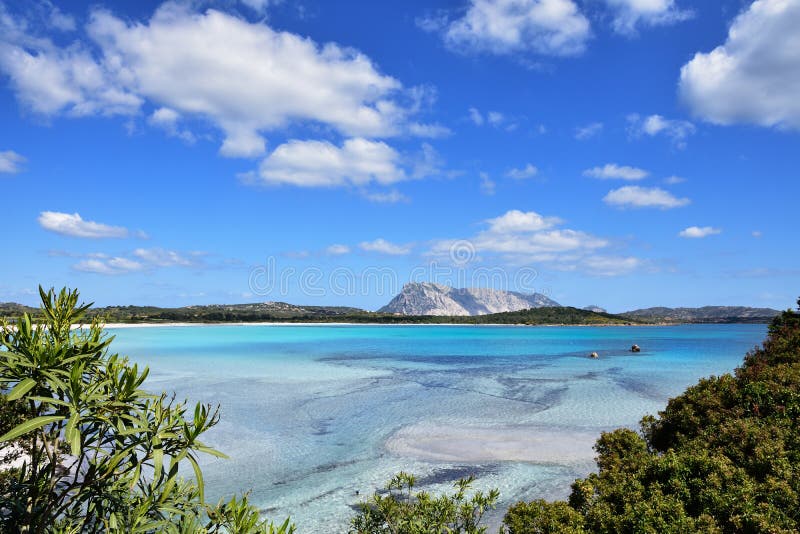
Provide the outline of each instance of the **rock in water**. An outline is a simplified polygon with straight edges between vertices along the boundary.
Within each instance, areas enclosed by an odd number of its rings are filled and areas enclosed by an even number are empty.
[[[404,286],[401,292],[378,312],[408,315],[469,316],[505,312],[544,307],[560,307],[560,304],[539,293],[530,294],[481,288],[472,288],[458,289],[443,285],[430,283],[409,283]]]

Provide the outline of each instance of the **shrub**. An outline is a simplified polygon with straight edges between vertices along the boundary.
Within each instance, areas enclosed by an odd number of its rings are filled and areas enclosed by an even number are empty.
[[[200,436],[219,421],[218,410],[201,404],[191,407],[166,394],[152,395],[141,388],[149,372],[108,351],[112,338],[105,335],[99,321],[76,329],[90,305],[78,304],[78,291],[46,292],[40,288],[42,302],[41,319],[35,324],[28,313],[19,318],[13,327],[4,322],[0,327],[0,388],[6,392],[0,442],[21,447],[26,459],[24,465],[9,475],[0,495],[0,527],[5,532],[224,532],[247,533],[292,532],[288,521],[279,527],[258,519],[258,514],[245,497],[211,507],[204,503],[204,486],[198,455],[225,456],[201,442]],[[194,481],[181,479],[178,467],[186,464],[193,468]]]
[[[505,516],[504,523],[510,533],[581,532],[578,528],[597,533],[635,532],[786,533],[800,531],[800,389],[800,312],[787,311],[773,320],[763,346],[750,352],[736,373],[705,379],[670,401],[658,417],[647,416],[641,422],[641,435],[625,429],[604,434],[596,444],[598,472],[575,482],[568,502],[546,503],[542,501],[516,504]]]
[[[351,520],[351,534],[426,534],[430,533],[481,534],[486,532],[486,527],[479,525],[486,511],[495,507],[499,492],[495,489],[486,494],[477,491],[468,499],[466,493],[475,478],[469,477],[455,482],[455,493],[435,497],[424,491],[414,492],[415,480],[412,475],[402,472],[392,479],[386,487],[387,494],[375,493],[371,500],[362,504],[360,513]]]

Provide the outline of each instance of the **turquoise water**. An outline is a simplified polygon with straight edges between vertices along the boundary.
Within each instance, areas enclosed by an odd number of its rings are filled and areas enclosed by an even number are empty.
[[[301,532],[343,532],[356,504],[400,469],[415,472],[423,488],[435,491],[470,473],[477,476],[476,488],[501,488],[501,510],[519,499],[566,497],[572,480],[593,470],[591,443],[601,431],[621,426],[635,426],[643,415],[657,412],[668,400],[701,377],[731,371],[766,334],[766,325],[699,325],[664,327],[564,327],[270,325],[115,328],[114,350],[152,368],[146,386],[153,391],[176,391],[180,397],[221,405],[222,421],[204,440],[230,455],[230,460],[206,459],[203,466],[209,499],[251,488],[251,499],[270,517],[281,519],[290,514]],[[633,342],[643,347],[638,355],[627,351]],[[586,356],[595,350],[601,357],[595,361]],[[496,525],[500,511],[489,519]]]

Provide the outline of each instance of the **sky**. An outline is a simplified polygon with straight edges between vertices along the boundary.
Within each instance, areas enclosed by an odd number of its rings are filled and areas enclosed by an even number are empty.
[[[800,0],[690,2],[686,0],[472,0],[380,2],[369,1],[261,0],[98,2],[0,1],[0,188],[2,192],[3,258],[0,262],[0,300],[36,304],[38,285],[79,288],[84,299],[101,305],[146,304],[162,306],[273,301],[378,309],[409,280],[542,293],[565,305],[598,305],[615,312],[650,306],[742,305],[788,309],[800,293],[800,249],[795,222],[800,186]]]

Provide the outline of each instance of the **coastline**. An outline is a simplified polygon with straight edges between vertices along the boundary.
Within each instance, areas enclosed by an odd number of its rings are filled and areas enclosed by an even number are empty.
[[[545,327],[549,328],[556,327],[638,327],[661,326],[676,326],[696,324],[733,324],[731,323],[682,323],[622,324],[575,324],[563,323],[530,325],[526,324],[491,323],[382,323],[342,322],[302,322],[280,321],[271,321],[267,322],[182,322],[160,323],[104,323],[104,328],[113,329],[147,328],[160,327],[171,327],[230,326],[387,326],[420,327],[440,326],[457,327],[525,327],[530,328]],[[85,327],[89,324],[73,325],[73,328]]]

